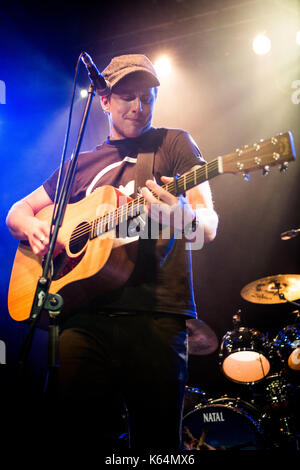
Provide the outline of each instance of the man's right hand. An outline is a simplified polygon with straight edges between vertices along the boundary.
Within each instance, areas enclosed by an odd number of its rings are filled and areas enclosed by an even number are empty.
[[[43,256],[47,253],[49,246],[50,222],[41,220],[34,216],[45,207],[50,205],[53,203],[42,186],[28,196],[14,204],[10,210],[6,219],[8,228],[14,237],[19,240],[28,240],[34,254],[38,256]],[[58,237],[54,252],[54,257],[64,249],[64,243],[60,240],[58,234]]]

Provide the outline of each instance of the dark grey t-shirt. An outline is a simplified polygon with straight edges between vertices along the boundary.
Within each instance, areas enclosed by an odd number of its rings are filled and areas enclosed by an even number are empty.
[[[137,257],[134,270],[126,283],[120,288],[100,295],[85,306],[85,310],[118,312],[131,312],[138,311],[183,314],[189,317],[195,317],[196,313],[192,285],[191,258],[184,239],[142,239],[138,240]],[[97,188],[104,185],[110,185],[118,189],[128,196],[135,196],[135,171],[138,152],[155,152],[153,176],[158,184],[162,184],[161,176],[172,176],[185,173],[195,166],[204,163],[198,148],[188,133],[178,129],[151,128],[148,132],[135,139],[127,139],[116,141],[107,140],[93,151],[80,154],[78,158],[78,165],[70,197],[70,203],[76,202],[89,195]],[[54,197],[58,171],[56,171],[44,184],[44,188],[53,201]],[[75,316],[72,327],[76,325]],[[69,318],[68,324],[72,323]]]

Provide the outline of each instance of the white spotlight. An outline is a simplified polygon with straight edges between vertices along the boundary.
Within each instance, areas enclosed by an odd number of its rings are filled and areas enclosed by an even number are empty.
[[[86,89],[82,89],[81,88],[80,93],[81,98],[86,98],[88,95],[88,91]]]
[[[259,55],[264,55],[268,53],[270,51],[271,47],[271,40],[264,34],[259,34],[253,39],[253,43],[252,44],[254,52]]]
[[[162,57],[158,58],[154,64],[155,69],[159,77],[160,76],[165,76],[170,74],[171,70],[171,64],[170,59],[166,56],[160,56]]]

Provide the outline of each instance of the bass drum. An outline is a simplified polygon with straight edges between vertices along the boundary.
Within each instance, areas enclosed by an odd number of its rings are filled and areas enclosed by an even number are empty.
[[[184,416],[182,426],[182,439],[185,450],[260,450],[265,449],[264,435],[261,428],[259,411],[248,403],[240,400],[225,397],[214,400],[210,400],[209,404],[199,405],[195,409]]]

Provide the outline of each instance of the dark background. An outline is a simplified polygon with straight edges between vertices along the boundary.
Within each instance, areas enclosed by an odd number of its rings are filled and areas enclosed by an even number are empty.
[[[25,331],[24,326],[10,318],[6,304],[10,273],[17,244],[5,227],[5,217],[12,204],[36,188],[59,164],[67,121],[75,66],[80,53],[84,50],[91,55],[101,71],[113,56],[125,53],[146,53],[153,62],[162,53],[172,58],[173,74],[162,80],[153,122],[154,126],[182,127],[190,132],[208,161],[243,146],[288,130],[293,133],[297,157],[300,152],[299,112],[300,105],[292,102],[293,82],[300,79],[300,46],[295,44],[295,34],[300,28],[299,1],[227,1],[161,0],[110,2],[89,4],[45,1],[36,7],[36,2],[12,0],[9,5],[0,8],[0,79],[6,83],[6,104],[0,104],[1,203],[1,221],[0,266],[1,290],[0,339],[6,345],[6,367],[13,365]],[[300,165],[297,158],[284,175],[274,167],[267,178],[259,172],[252,173],[250,182],[245,182],[241,175],[222,175],[211,181],[215,207],[221,220],[216,240],[201,251],[193,253],[195,294],[200,318],[205,321],[217,336],[219,343],[226,332],[232,329],[232,317],[240,308],[243,326],[256,329],[273,339],[284,326],[294,323],[293,307],[287,304],[263,305],[246,302],[239,293],[246,284],[266,276],[278,274],[299,274],[299,237],[285,242],[280,239],[280,232],[300,227],[299,202]],[[247,388],[227,380],[219,369],[218,350],[206,356],[190,356],[189,385],[204,390],[208,397],[241,396]],[[42,389],[47,365],[47,332],[38,330],[35,337],[30,357],[30,373],[37,390]],[[90,149],[106,137],[109,128],[95,97],[83,144],[82,150]],[[79,88],[89,85],[85,69],[81,66],[68,156],[72,150],[84,102],[79,96]],[[251,44],[253,37],[260,32],[267,32],[272,40],[272,51],[266,56],[254,55]]]

